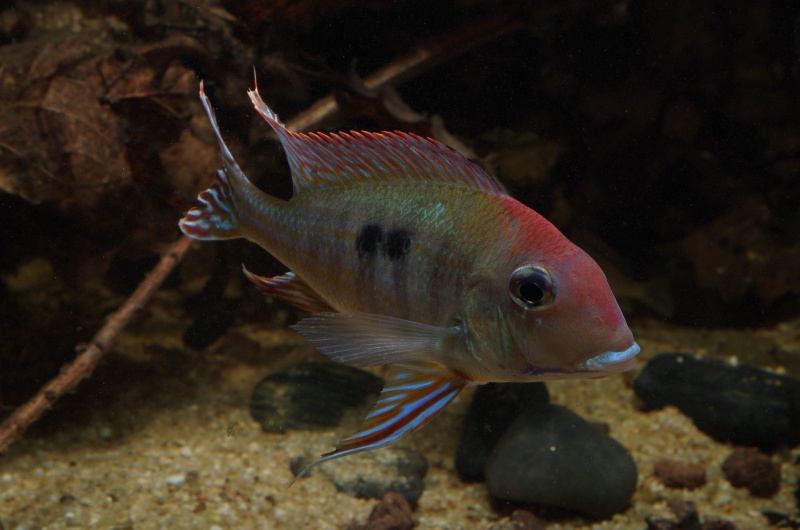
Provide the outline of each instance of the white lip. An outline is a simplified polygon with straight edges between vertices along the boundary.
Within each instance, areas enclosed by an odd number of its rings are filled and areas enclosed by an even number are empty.
[[[622,351],[609,351],[600,354],[587,360],[583,363],[586,368],[593,371],[616,372],[624,372],[634,367],[636,363],[635,357],[640,351],[640,347],[634,342],[630,347]]]

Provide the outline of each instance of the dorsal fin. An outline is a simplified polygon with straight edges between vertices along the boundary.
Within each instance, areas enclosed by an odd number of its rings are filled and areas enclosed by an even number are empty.
[[[386,132],[378,133],[366,132],[318,133],[302,134],[289,131],[279,120],[277,116],[262,100],[257,89],[247,92],[256,109],[274,130],[286,152],[292,175],[294,194],[310,188],[348,186],[369,181],[437,181],[471,188],[495,195],[506,195],[505,191],[478,165],[435,140],[401,132]]]

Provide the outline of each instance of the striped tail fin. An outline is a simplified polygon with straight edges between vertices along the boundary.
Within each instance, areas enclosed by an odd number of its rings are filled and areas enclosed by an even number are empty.
[[[201,205],[188,211],[179,223],[182,232],[195,239],[204,240],[213,240],[238,238],[243,236],[240,218],[241,203],[248,199],[245,193],[263,195],[247,178],[238,165],[221,136],[215,115],[201,81],[200,88],[200,98],[209,118],[212,127],[219,144],[224,166],[217,174],[217,181],[213,186],[199,194],[198,199]]]
[[[211,240],[230,239],[242,237],[235,211],[235,205],[232,199],[229,185],[225,176],[225,172],[221,170],[218,173],[218,182],[198,195],[198,200],[202,205],[190,209],[180,221],[179,226],[183,233],[197,240]]]

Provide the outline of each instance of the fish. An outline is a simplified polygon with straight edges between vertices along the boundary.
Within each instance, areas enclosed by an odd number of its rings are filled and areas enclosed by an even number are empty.
[[[312,313],[291,327],[333,361],[361,367],[388,366],[384,388],[360,429],[297,474],[293,483],[313,467],[336,458],[382,447],[426,425],[468,385],[492,382],[527,382],[576,377],[601,377],[633,369],[639,349],[599,265],[542,216],[512,197],[478,165],[435,140],[403,132],[323,132],[299,133],[288,130],[260,96],[257,85],[247,93],[253,105],[279,139],[288,159],[293,186],[292,198],[283,201],[260,190],[242,172],[221,135],[213,108],[200,83],[200,97],[220,148],[223,167],[217,171],[215,184],[198,195],[198,203],[178,222],[183,234],[198,240],[246,239],[268,251],[290,270],[274,278],[259,276],[242,267],[245,275],[261,292]]]

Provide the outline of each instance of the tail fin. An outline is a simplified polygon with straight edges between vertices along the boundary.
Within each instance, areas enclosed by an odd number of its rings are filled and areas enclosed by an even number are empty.
[[[257,191],[241,170],[230,152],[221,136],[214,112],[200,82],[200,98],[207,113],[220,147],[224,168],[218,171],[216,183],[210,188],[200,193],[198,199],[202,205],[189,210],[179,224],[183,233],[195,239],[206,240],[231,239],[243,236],[237,206],[237,199],[244,200],[243,192]]]

